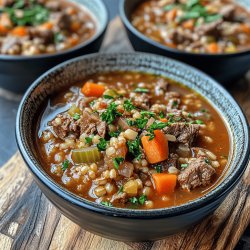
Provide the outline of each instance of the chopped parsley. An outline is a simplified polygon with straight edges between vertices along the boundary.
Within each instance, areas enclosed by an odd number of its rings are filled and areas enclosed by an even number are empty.
[[[133,141],[127,141],[128,149],[129,153],[130,153],[137,159],[141,159],[142,155],[141,149],[140,146],[140,138],[138,137]]]
[[[139,118],[135,120],[133,120],[127,119],[126,121],[129,126],[135,126],[139,128],[140,129],[144,129],[144,128],[146,125],[148,121],[148,119],[144,118]]]
[[[3,8],[3,11],[7,12],[9,15],[11,20],[15,25],[20,26],[28,26],[26,25],[34,26],[47,22],[49,18],[50,13],[48,9],[45,7],[39,4],[30,2],[29,6],[26,6],[25,1],[21,0],[17,0],[13,6],[9,7]],[[18,10],[22,11],[22,15],[18,15]]]
[[[118,137],[121,132],[120,130],[116,130],[118,131],[109,132],[110,137]]]
[[[109,95],[103,95],[103,98],[106,99],[114,99],[114,97]]]
[[[102,205],[109,207],[112,207],[112,203],[108,201],[102,201],[101,204]]]
[[[165,116],[163,111],[162,110],[159,114],[160,119],[161,118],[164,118]]]
[[[188,164],[181,164],[181,168],[187,168],[188,166]]]
[[[98,150],[101,151],[105,151],[107,146],[107,142],[104,138],[100,138],[100,141],[97,145]]]
[[[155,165],[154,167],[157,172],[157,173],[161,173],[162,171],[162,166],[159,164]]]
[[[117,169],[118,170],[120,165],[124,160],[124,158],[122,157],[117,157],[113,159],[113,163],[116,170]]]
[[[198,124],[203,124],[205,123],[201,120],[195,120],[195,123]]]
[[[146,116],[151,117],[155,117],[155,113],[150,111],[141,111],[140,113],[143,118]]]
[[[75,120],[79,120],[80,118],[80,114],[76,113],[73,115],[73,119]]]
[[[147,199],[147,196],[145,195],[141,195],[138,200],[139,200],[139,202],[142,206],[144,204]]]
[[[128,199],[130,200],[129,201],[133,204],[138,204],[138,200],[137,197],[132,197]]]
[[[70,163],[68,159],[67,159],[63,161],[62,166],[62,170],[64,171],[69,167],[69,163]]]
[[[87,144],[91,144],[93,139],[92,137],[87,137],[86,136],[85,141]]]
[[[121,113],[117,111],[117,103],[116,105],[113,101],[107,108],[106,111],[104,111],[101,115],[102,122],[103,121],[107,122],[107,124],[111,124],[115,119],[115,118],[120,116],[122,115]]]
[[[136,88],[134,91],[134,92],[139,93],[149,93],[149,89],[145,88]]]
[[[125,110],[129,112],[130,111],[134,109],[136,109],[136,108],[132,103],[130,100],[125,100],[123,106]]]
[[[54,32],[54,42],[57,44],[63,42],[65,40],[65,36],[60,32],[56,32],[55,34]]]
[[[205,163],[210,164],[211,164],[209,159],[205,158]]]

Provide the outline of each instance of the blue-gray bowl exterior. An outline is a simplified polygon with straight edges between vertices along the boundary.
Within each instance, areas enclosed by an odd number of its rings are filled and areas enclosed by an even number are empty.
[[[71,0],[71,1],[83,6],[91,13],[97,24],[97,32],[93,37],[86,41],[72,48],[65,51],[60,52],[53,54],[49,54],[30,56],[18,56],[0,55],[0,86],[11,91],[22,93],[30,86],[32,82],[36,80],[39,76],[48,70],[62,62],[82,55],[98,52],[102,43],[104,36],[108,23],[108,13],[106,7],[102,1],[103,0]]]
[[[131,14],[137,5],[146,0],[136,0],[132,1],[128,0],[121,0],[119,8],[120,15],[127,32],[130,41],[135,50],[145,52],[153,53],[173,58],[177,60],[181,61],[198,68],[203,71],[215,78],[218,81],[223,84],[228,84],[233,83],[245,74],[250,68],[250,50],[245,51],[237,53],[227,54],[216,54],[218,55],[191,53],[171,48],[157,42],[147,37],[140,32],[131,24],[130,20]],[[241,0],[236,2],[242,3],[245,7],[250,6],[250,0]]]
[[[238,105],[225,89],[203,73],[189,66],[164,57],[143,53],[128,53],[124,54],[95,54],[83,56],[63,63],[47,72],[34,82],[27,91],[20,105],[17,116],[16,129],[16,134],[18,146],[23,157],[34,176],[37,183],[44,193],[63,214],[87,230],[112,239],[131,241],[156,240],[185,229],[196,223],[215,210],[231,190],[238,182],[246,167],[250,151],[248,124],[241,110]],[[83,80],[86,76],[96,73],[111,72],[116,70],[145,72],[165,76],[182,83],[196,91],[206,98],[222,116],[227,126],[231,139],[231,150],[228,170],[214,189],[202,197],[182,205],[168,208],[148,210],[137,210],[106,207],[89,201],[75,195],[56,183],[42,168],[34,143],[35,119],[37,113],[44,104],[48,97],[58,92],[61,88]]]

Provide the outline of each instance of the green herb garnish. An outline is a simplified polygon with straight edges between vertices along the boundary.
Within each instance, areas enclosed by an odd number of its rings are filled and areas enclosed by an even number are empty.
[[[103,95],[103,98],[106,99],[114,99],[114,97],[109,95]]]
[[[134,91],[134,92],[139,93],[149,93],[149,89],[145,88],[136,88]]]
[[[117,157],[113,159],[113,163],[115,168],[118,170],[120,165],[124,160],[124,158],[122,157]]]
[[[149,140],[151,140],[155,137],[154,132],[156,130],[166,128],[164,127],[168,126],[168,123],[161,122],[157,121],[154,121],[153,124],[151,124],[147,130],[149,133],[145,135],[150,137]]]
[[[140,158],[141,160],[142,154],[140,146],[140,138],[138,137],[133,141],[127,141],[128,149],[129,153],[131,153],[135,158],[139,160]]]
[[[55,34],[54,32],[54,42],[57,44],[63,42],[65,40],[65,36],[61,33],[60,32],[56,32]]]
[[[146,116],[151,117],[155,117],[155,113],[150,111],[141,111],[140,113],[143,118]]]
[[[132,197],[128,199],[130,200],[129,201],[133,204],[138,204],[138,200],[137,197]]]
[[[209,159],[205,158],[205,162],[208,164],[211,164]]]
[[[70,163],[68,159],[67,159],[63,161],[62,166],[62,170],[64,171],[69,167],[69,163]]]
[[[86,136],[85,141],[87,144],[91,144],[93,139],[92,137],[87,137]]]
[[[97,145],[98,150],[101,151],[105,151],[107,146],[107,142],[104,138],[100,138],[100,141]]]
[[[132,103],[130,100],[125,100],[123,106],[125,110],[129,112],[130,111],[134,109],[136,109],[136,108]]]
[[[112,203],[108,201],[102,201],[101,204],[108,207],[112,207]]]
[[[123,186],[120,186],[118,190],[118,194],[121,193],[123,193]]]
[[[203,124],[205,123],[201,120],[195,120],[195,123],[198,124]]]
[[[73,119],[75,120],[79,120],[80,118],[80,114],[76,113],[73,115]]]
[[[121,132],[120,130],[117,131],[109,132],[110,137],[118,137]]]
[[[154,167],[157,172],[157,173],[161,173],[162,171],[162,166],[159,164],[155,165]]]
[[[144,204],[147,199],[147,196],[145,195],[141,195],[138,200],[139,200],[139,202],[142,206]]]
[[[188,164],[181,164],[181,168],[187,168],[188,166]]]
[[[115,118],[120,116],[122,115],[121,113],[117,111],[117,103],[116,105],[113,101],[107,108],[106,111],[104,111],[101,115],[101,117],[102,121],[106,121],[108,123],[106,124],[111,124],[115,119]]]
[[[162,110],[159,114],[160,119],[161,118],[164,118],[165,116],[163,111]]]

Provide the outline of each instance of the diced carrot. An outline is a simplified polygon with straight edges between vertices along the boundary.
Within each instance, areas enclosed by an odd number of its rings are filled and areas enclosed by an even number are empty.
[[[219,47],[217,43],[215,42],[208,44],[207,48],[208,52],[213,53],[218,53],[219,51]]]
[[[79,38],[75,37],[70,37],[69,40],[70,45],[73,46],[77,45],[79,42],[80,41]]]
[[[171,48],[176,48],[177,46],[175,43],[165,42],[165,45]]]
[[[168,21],[174,21],[175,17],[176,19],[177,11],[177,10],[178,9],[175,8],[171,9],[171,10],[167,12],[166,16]]]
[[[151,140],[148,140],[151,138],[148,136],[143,136],[141,139],[144,151],[145,151],[148,161],[152,164],[160,162],[166,160],[168,157],[168,141],[164,133],[160,130],[155,130],[154,133],[155,137]]]
[[[240,25],[240,29],[245,33],[250,34],[250,29],[249,25],[248,25],[244,23]]]
[[[105,87],[102,85],[101,85],[94,83],[90,82],[86,82],[88,83],[85,83],[81,90],[81,91],[85,96],[90,97],[90,96],[93,97],[98,97],[102,96],[105,90]]]
[[[166,123],[168,122],[167,118],[160,118],[160,121]]]
[[[189,19],[191,20],[188,20],[182,23],[182,26],[183,28],[192,30],[194,27],[194,19]]]
[[[27,35],[28,34],[27,29],[26,27],[22,26],[18,26],[16,27],[11,31],[12,35],[17,36],[18,36],[22,37]]]
[[[165,173],[154,173],[156,174],[152,174],[152,175],[157,193],[162,195],[163,194],[169,193],[173,193],[176,186],[177,179],[177,175]]]
[[[7,34],[9,31],[10,30],[6,27],[2,25],[0,25],[0,34]]]
[[[47,30],[51,30],[53,27],[53,23],[51,22],[45,22],[47,23],[43,23],[43,24],[39,26],[42,28]]]
[[[80,29],[81,25],[81,23],[79,22],[73,22],[70,27],[72,31],[76,32]]]

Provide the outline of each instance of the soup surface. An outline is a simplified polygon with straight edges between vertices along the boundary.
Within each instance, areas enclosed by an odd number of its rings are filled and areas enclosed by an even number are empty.
[[[170,47],[189,52],[204,53],[232,53],[250,49],[250,12],[239,5],[236,2],[225,0],[146,0],[136,8],[131,18],[132,23],[141,33],[158,42]]]
[[[68,89],[63,90],[48,101],[46,109],[40,117],[38,123],[36,142],[42,166],[53,179],[68,190],[82,197],[106,206],[113,206],[125,208],[139,208],[148,209],[175,206],[188,202],[205,194],[218,183],[225,170],[229,153],[229,138],[227,130],[221,118],[209,103],[199,95],[191,90],[171,80],[159,76],[133,72],[113,72],[108,74],[94,75],[80,83],[76,83]]]
[[[89,12],[79,5],[63,0],[2,0],[0,3],[0,54],[17,55],[24,55],[28,56],[35,55],[59,52],[73,47],[91,38],[96,33],[96,22]]]

